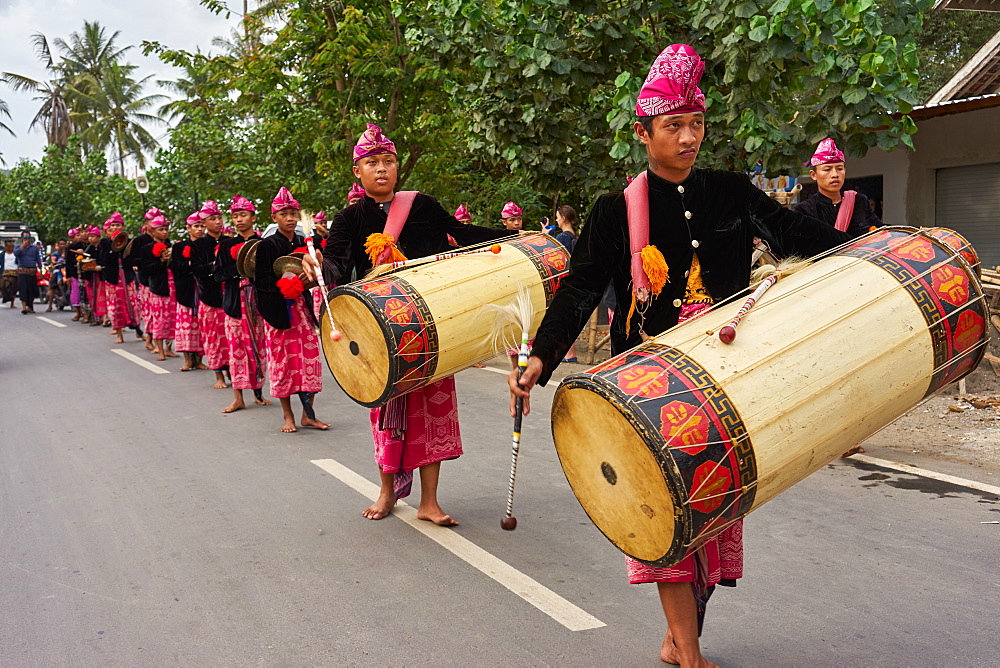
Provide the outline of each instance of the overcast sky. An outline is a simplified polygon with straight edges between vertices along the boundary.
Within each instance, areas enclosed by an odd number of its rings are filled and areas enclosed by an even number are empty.
[[[135,73],[139,78],[152,74],[151,84],[158,79],[176,79],[179,71],[164,64],[154,57],[144,57],[139,47],[143,40],[157,41],[170,48],[192,50],[200,46],[203,52],[211,49],[212,39],[217,36],[229,37],[231,29],[239,25],[239,16],[217,16],[193,0],[0,0],[0,72],[14,72],[37,80],[46,78],[46,72],[32,48],[31,37],[34,33],[44,33],[54,51],[53,40],[58,37],[67,40],[72,32],[82,32],[84,21],[97,21],[112,34],[119,30],[118,46],[133,44],[137,47],[126,53],[126,60],[140,67]],[[40,104],[33,101],[31,94],[16,93],[6,86],[0,86],[0,98],[8,103],[12,119],[2,119],[18,136],[0,131],[0,151],[9,169],[21,158],[40,159],[45,143],[44,133],[27,129]],[[242,12],[242,0],[228,0],[229,7]],[[157,138],[165,132],[165,127],[148,128]],[[154,85],[148,93],[162,92]]]

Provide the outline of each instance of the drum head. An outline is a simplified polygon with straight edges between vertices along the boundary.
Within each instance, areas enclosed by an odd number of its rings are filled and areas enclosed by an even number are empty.
[[[592,521],[612,543],[629,556],[643,561],[654,562],[662,559],[675,547],[675,506],[659,460],[650,449],[633,423],[607,398],[589,388],[563,386],[557,391],[552,409],[553,438],[564,473],[577,498]]]
[[[390,357],[386,336],[368,303],[354,294],[337,290],[332,293],[320,320],[323,351],[334,378],[349,397],[360,404],[371,407],[378,406],[389,388],[390,368]],[[330,316],[326,312],[327,308],[332,310],[335,324],[342,337],[336,342],[331,340]]]

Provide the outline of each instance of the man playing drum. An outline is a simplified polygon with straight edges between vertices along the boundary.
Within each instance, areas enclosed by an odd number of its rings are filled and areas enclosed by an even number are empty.
[[[597,200],[574,250],[569,277],[565,277],[537,333],[528,366],[518,385],[516,370],[509,375],[512,416],[515,396],[523,397],[527,414],[530,389],[537,383],[545,384],[599,303],[607,284],[611,281],[620,307],[611,329],[613,353],[619,354],[748,287],[753,236],[762,237],[791,255],[813,256],[849,240],[847,235],[821,222],[783,208],[752,184],[745,174],[694,168],[694,164],[705,133],[705,98],[698,86],[705,64],[688,45],[670,45],[657,57],[639,94],[634,131],[647,150],[648,168],[630,186],[628,208],[624,192],[606,193]],[[627,558],[630,583],[656,582],[669,628],[659,653],[662,660],[687,666],[712,666],[700,653],[699,637],[705,604],[715,584],[733,586],[742,573],[742,522],[737,522],[670,568],[653,567]],[[641,252],[630,245],[630,237],[649,239]]]
[[[445,211],[433,197],[418,192],[409,202],[396,194],[397,156],[394,143],[384,136],[378,126],[370,124],[355,146],[353,172],[365,191],[364,197],[336,214],[332,222],[323,255],[328,284],[349,282],[353,270],[360,279],[374,265],[365,248],[369,235],[382,235],[393,221],[403,222],[392,245],[410,259],[447,252],[449,233],[463,246],[511,236],[511,231],[464,224]],[[448,377],[391,400],[385,407],[370,410],[376,462],[380,470],[381,492],[375,503],[363,511],[365,517],[376,521],[389,515],[397,500],[409,494],[414,469],[420,468],[421,499],[417,512],[417,517],[446,527],[459,524],[441,509],[437,499],[437,490],[441,461],[458,458],[462,453],[454,378]],[[307,256],[304,265],[309,277],[317,263]]]

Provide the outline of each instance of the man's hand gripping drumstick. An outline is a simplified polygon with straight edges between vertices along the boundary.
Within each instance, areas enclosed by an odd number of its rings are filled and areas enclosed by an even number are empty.
[[[315,249],[313,244],[311,235],[307,235],[306,241],[309,252],[304,255],[302,259],[302,263],[303,275],[309,280],[318,282],[323,293],[325,300],[327,292],[321,266],[322,256]],[[326,309],[329,320],[331,330],[329,335],[331,340],[336,342],[341,339],[341,335],[334,323],[333,318],[328,305]],[[320,256],[318,261],[315,256]]]
[[[510,414],[512,418],[516,416],[516,400],[519,398],[523,400],[522,413],[527,416],[530,412],[530,392],[536,383],[542,372],[543,366],[539,357],[531,356],[528,361],[528,365],[520,377],[520,384],[518,380],[518,370],[514,369],[508,375],[508,383],[511,394],[510,403]]]

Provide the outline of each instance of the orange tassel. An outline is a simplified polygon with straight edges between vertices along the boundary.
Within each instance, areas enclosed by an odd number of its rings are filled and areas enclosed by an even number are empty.
[[[373,233],[366,238],[365,246],[365,250],[373,266],[379,265],[379,258],[387,248],[390,252],[389,257],[386,261],[387,263],[403,261],[407,259],[397,248],[395,244],[395,240],[389,235],[384,233]]]
[[[641,256],[644,272],[648,278],[650,283],[650,292],[653,297],[658,296],[662,291],[666,283],[669,282],[668,270],[668,266],[662,253],[654,245],[647,245],[641,251]]]

